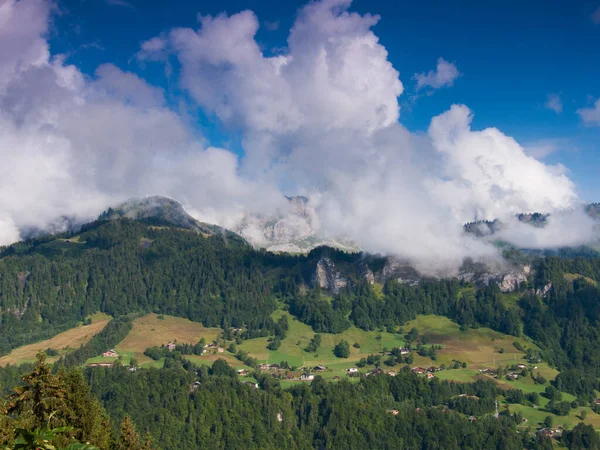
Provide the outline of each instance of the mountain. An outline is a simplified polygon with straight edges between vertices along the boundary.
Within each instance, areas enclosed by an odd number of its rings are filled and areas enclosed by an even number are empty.
[[[274,216],[267,216],[251,214],[246,216],[233,230],[242,236],[256,248],[264,248],[272,252],[305,253],[319,246],[326,246],[352,252],[360,250],[358,246],[349,239],[341,237],[326,237],[319,234],[318,215],[308,198],[303,196],[286,197],[288,203],[284,209],[279,211]]]
[[[596,219],[600,219],[600,203],[592,203],[588,205],[587,205],[585,209],[587,214],[591,217]]]
[[[153,196],[140,199],[131,199],[119,205],[109,208],[98,217],[98,220],[114,220],[125,218],[141,221],[158,226],[173,226],[198,232],[206,236],[221,235],[226,238],[235,240],[244,241],[244,239],[235,233],[219,226],[198,221],[186,212],[182,205],[178,202],[170,198],[159,196]]]

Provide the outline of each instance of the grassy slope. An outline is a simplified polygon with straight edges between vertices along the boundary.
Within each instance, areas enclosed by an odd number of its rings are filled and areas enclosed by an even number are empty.
[[[75,349],[88,342],[94,335],[98,333],[107,325],[110,320],[110,316],[100,313],[91,316],[92,324],[85,326],[81,325],[75,328],[68,330],[57,335],[50,339],[36,343],[23,346],[13,350],[10,354],[0,358],[0,366],[4,366],[8,364],[18,364],[28,362],[32,362],[36,360],[36,354],[41,350],[45,350],[48,348],[53,348],[59,351],[59,356],[47,358],[49,362],[55,361],[58,357],[68,353],[69,349]]]
[[[122,362],[126,365],[133,356],[140,366],[151,366],[162,367],[162,361],[154,361],[143,354],[146,348],[165,344],[172,342],[196,344],[203,337],[207,342],[211,342],[220,334],[221,330],[216,328],[204,328],[202,324],[186,319],[164,315],[164,319],[159,319],[157,314],[149,314],[135,320],[131,331],[126,338],[114,348],[122,357]],[[100,362],[110,362],[116,358],[105,358],[100,356],[90,359],[85,363]]]
[[[348,368],[353,366],[360,359],[370,354],[380,352],[385,348],[400,347],[404,345],[404,341],[401,335],[382,332],[367,332],[353,327],[342,333],[335,335],[322,332],[322,342],[320,348],[315,352],[310,353],[303,351],[315,334],[312,328],[293,318],[289,313],[282,311],[276,311],[272,316],[276,320],[282,315],[287,314],[290,326],[286,337],[277,351],[271,351],[266,348],[268,344],[268,338],[258,338],[243,342],[238,348],[246,351],[261,362],[278,363],[285,359],[289,364],[297,367],[322,365],[327,366],[330,370],[322,375],[327,378],[337,375],[341,376]],[[349,342],[351,351],[350,357],[346,359],[337,358],[333,353],[333,349],[340,340],[345,340]],[[359,349],[351,347],[356,341],[361,345]],[[379,334],[382,340],[376,339]]]
[[[458,325],[445,317],[429,315],[419,317],[402,327],[406,332],[413,327],[428,338],[428,343],[442,346],[436,361],[415,354],[413,366],[450,365],[454,359],[467,362],[467,369],[448,370],[436,373],[437,378],[463,382],[469,382],[481,377],[492,379],[479,374],[479,369],[510,365],[524,362],[523,354],[513,346],[513,342],[520,341],[525,348],[534,347],[533,343],[484,328],[461,331]],[[284,314],[288,316],[290,328],[278,351],[269,351],[266,347],[268,338],[259,338],[246,341],[237,347],[247,351],[262,362],[278,363],[284,359],[292,365],[311,367],[324,364],[329,370],[319,374],[326,378],[341,376],[361,358],[371,354],[380,352],[385,348],[399,347],[405,344],[402,335],[383,332],[366,332],[354,327],[338,335],[322,333],[322,344],[316,353],[308,353],[303,350],[315,334],[310,327],[296,320],[287,312],[277,311],[272,315],[275,320]],[[221,329],[205,328],[200,324],[181,318],[167,316],[162,320],[154,313],[135,319],[131,333],[115,348],[126,365],[131,357],[137,358],[139,364],[148,367],[162,367],[163,361],[154,361],[142,354],[147,347],[164,345],[171,341],[197,343],[203,336],[209,343],[220,334]],[[48,340],[16,349],[9,355],[0,358],[0,365],[34,361],[36,352],[51,347],[66,353],[65,347],[75,348],[84,343],[105,327],[111,317],[100,314],[95,314],[91,325],[75,327]],[[538,408],[501,402],[501,408],[509,407],[512,412],[520,411],[528,421],[522,427],[539,427],[547,415],[552,415],[556,426],[561,425],[569,428],[579,423],[581,411],[587,410],[586,422],[600,429],[600,415],[593,413],[589,407],[579,407],[564,417],[554,416],[544,409],[548,401],[542,397]],[[211,365],[219,357],[237,369],[248,367],[226,352],[222,354],[185,357],[197,364]],[[525,392],[543,392],[547,385],[536,385],[529,377],[513,381],[493,380],[505,387],[521,389]],[[351,356],[345,360],[333,356],[334,345],[344,338],[351,344]],[[559,372],[540,362],[536,370],[549,380],[553,379]],[[104,358],[100,356],[86,362],[111,362],[115,358]],[[281,385],[285,387],[298,382],[282,380]],[[563,399],[569,401],[575,398],[563,392]],[[361,344],[359,349],[352,347],[355,342]],[[497,352],[504,347],[504,353]]]
[[[443,345],[443,349],[438,351],[438,359],[433,363],[437,366],[443,364],[450,365],[453,359],[466,362],[469,369],[476,370],[522,363],[524,354],[514,347],[513,342],[518,341],[526,347],[533,346],[524,340],[485,328],[461,330],[459,325],[447,318],[440,316],[428,315],[418,317],[404,326],[404,330],[409,330],[414,327],[419,331],[419,335],[425,335],[429,344]],[[431,359],[415,355],[414,366],[432,365]],[[504,349],[504,353],[499,353],[500,349]]]

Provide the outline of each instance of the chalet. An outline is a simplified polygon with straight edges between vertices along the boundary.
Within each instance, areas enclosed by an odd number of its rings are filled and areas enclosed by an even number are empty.
[[[596,398],[594,401],[595,406],[596,405],[600,405],[600,398]]]
[[[431,366],[427,368],[427,372],[432,372],[432,373],[438,370],[435,366]]]
[[[519,374],[515,373],[516,372],[511,372],[506,375],[506,378],[511,379],[517,380],[519,378]]]
[[[482,369],[479,371],[481,374],[485,374],[488,375],[493,376],[497,375],[497,371],[493,369]]]
[[[400,355],[406,355],[411,353],[410,349],[406,348],[400,348]]]
[[[391,414],[395,416],[399,414],[399,411],[396,409],[393,409],[385,411],[389,414]]]
[[[117,357],[119,356],[117,352],[114,350],[112,349],[103,353],[102,354],[103,357]]]
[[[396,376],[396,372],[394,370],[390,370],[386,373],[390,376],[394,377]]]
[[[477,419],[477,417],[473,416],[469,416],[468,420],[471,422],[476,421]]]
[[[423,374],[427,371],[424,368],[420,367],[416,367],[412,369],[412,372],[416,374]]]
[[[346,371],[350,374],[353,374],[358,372],[358,369],[354,367],[350,368]]]
[[[219,353],[223,353],[224,351],[224,349],[220,347],[217,349],[218,354]]]
[[[216,348],[217,346],[215,342],[211,342],[213,343],[205,344],[204,348],[210,349],[212,348]]]
[[[195,381],[191,386],[190,389],[193,391],[197,389],[200,385],[201,383],[199,381]]]
[[[282,367],[278,364],[270,364],[269,367],[270,370],[280,370],[281,368]]]
[[[521,369],[525,369],[528,367],[524,364],[519,364],[518,363],[517,368]]]
[[[339,376],[335,376],[334,375],[333,380],[337,381],[341,379],[340,378]]]
[[[270,366],[268,365],[270,364],[268,364],[263,363],[258,366],[259,370],[268,370]]]
[[[247,371],[249,370],[243,369],[239,369],[237,372],[238,375],[241,376],[247,376],[249,372]]]
[[[301,375],[300,378],[301,381],[310,381],[314,380],[314,375],[309,373],[305,373]]]
[[[378,368],[376,368],[370,372],[370,375],[379,375],[384,373],[384,371],[380,368],[376,367]]]
[[[173,342],[169,342],[167,345],[168,350],[171,351],[175,350],[176,346],[177,345]]]
[[[248,381],[244,382],[244,383],[255,388],[256,389],[260,388],[259,387],[258,383],[253,382],[249,381]]]
[[[563,430],[560,428],[542,428],[537,432],[543,436],[556,437],[561,436]]]
[[[315,366],[313,370],[316,371],[323,371],[327,370],[327,367],[320,365],[316,366]]]
[[[435,374],[431,372],[427,372],[427,378],[430,379],[434,378],[435,376]]]

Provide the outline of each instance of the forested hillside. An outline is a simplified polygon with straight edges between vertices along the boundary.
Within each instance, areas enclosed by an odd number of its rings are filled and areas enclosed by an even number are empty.
[[[579,405],[589,405],[596,398],[600,373],[600,258],[524,257],[532,268],[529,277],[509,296],[501,292],[497,284],[477,285],[456,279],[421,278],[417,283],[401,283],[395,277],[383,278],[386,262],[384,258],[320,248],[301,256],[256,251],[241,241],[153,223],[119,219],[90,223],[79,232],[30,240],[0,249],[0,355],[9,353],[13,348],[50,337],[85,320],[92,313],[100,311],[115,318],[85,345],[61,358],[56,367],[76,367],[116,345],[129,333],[132,318],[150,312],[188,318],[209,327],[223,328],[226,339],[240,342],[260,336],[272,336],[273,343],[284,338],[288,324],[273,319],[273,312],[283,309],[318,333],[341,333],[353,326],[363,330],[396,333],[400,327],[424,313],[448,317],[465,329],[485,327],[529,340],[542,350],[536,357],[563,372],[552,383],[557,390],[574,395]],[[313,381],[312,385],[283,390],[270,376],[259,379],[260,390],[242,383],[225,363],[217,363],[209,370],[192,366],[187,360],[166,358],[164,369],[130,371],[123,367],[91,369],[84,376],[116,425],[129,413],[139,430],[149,431],[161,448],[241,448],[312,448],[546,448],[549,442],[513,432],[521,418],[508,412],[503,420],[492,419],[490,406],[499,393],[497,385],[457,385],[422,379],[408,372],[395,377],[369,377],[356,384]],[[1,387],[5,395],[32,366],[9,367],[0,370]],[[319,287],[317,269],[324,260],[344,282],[326,291]],[[482,401],[472,406],[452,399],[459,394],[476,395]],[[558,408],[559,401],[551,398],[550,408]],[[514,403],[526,402],[522,392]],[[242,330],[232,337],[232,328]],[[466,420],[471,414],[479,420]]]
[[[256,251],[242,243],[216,236],[204,237],[194,232],[122,219],[116,221],[91,223],[77,236],[63,235],[28,241],[4,248],[0,254],[0,300],[2,323],[0,354],[6,354],[14,347],[46,338],[81,321],[90,313],[100,311],[116,317],[130,313],[155,312],[185,317],[208,326],[244,327],[246,337],[271,334],[276,326],[269,315],[280,305],[318,332],[340,332],[353,324],[365,330],[401,325],[421,314],[437,314],[446,316],[465,326],[484,326],[513,335],[524,333],[546,350],[546,359],[560,369],[577,368],[600,375],[600,338],[595,330],[600,314],[596,305],[600,290],[593,280],[600,280],[600,258],[540,258],[533,260],[533,276],[520,287],[520,299],[515,306],[502,302],[500,290],[493,284],[473,290],[462,289],[469,284],[455,279],[424,279],[417,285],[402,284],[390,278],[379,293],[363,274],[365,267],[374,271],[381,270],[383,259],[320,248],[303,257]],[[348,280],[347,286],[328,302],[314,284],[315,266],[323,256],[331,259]],[[575,278],[565,278],[565,274],[578,274]]]

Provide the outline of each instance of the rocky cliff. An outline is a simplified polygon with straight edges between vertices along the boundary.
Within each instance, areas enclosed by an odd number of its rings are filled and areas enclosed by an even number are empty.
[[[343,288],[347,286],[348,282],[347,278],[343,277],[340,272],[336,267],[333,261],[328,257],[323,257],[318,260],[313,279],[313,285],[317,285],[322,289],[329,291],[336,294]]]
[[[265,248],[269,251],[295,253],[306,253],[319,246],[327,246],[348,251],[357,251],[358,247],[348,239],[338,238],[325,238],[319,234],[319,221],[317,213],[306,197],[300,196],[287,197],[288,203],[285,207],[272,216],[252,215],[247,215],[233,230],[242,236],[256,248]]]

